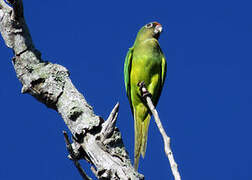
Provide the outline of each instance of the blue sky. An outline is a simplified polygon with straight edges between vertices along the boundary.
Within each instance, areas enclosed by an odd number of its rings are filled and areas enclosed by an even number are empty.
[[[164,31],[160,37],[160,45],[168,60],[168,76],[157,108],[159,112],[163,125],[171,139],[171,144],[183,180],[198,179],[210,180],[225,179],[235,180],[240,179],[252,179],[251,133],[252,119],[252,73],[251,69],[252,51],[252,17],[251,4],[247,1],[188,1],[184,0],[176,1],[130,1],[72,1],[68,0],[60,1],[45,1],[24,1],[25,15],[35,46],[41,51],[43,59],[63,65],[70,71],[72,81],[94,109],[95,113],[106,118],[116,102],[120,101],[120,110],[117,124],[122,134],[126,146],[132,159],[134,144],[133,120],[124,88],[123,73],[124,59],[128,50],[133,44],[138,30],[148,22],[157,21],[161,23]],[[81,179],[73,164],[66,158],[67,154],[63,138],[62,131],[67,129],[61,117],[54,111],[49,109],[29,95],[21,95],[21,84],[17,79],[11,61],[12,51],[5,46],[1,37],[0,42],[0,92],[1,126],[0,130],[1,148],[0,179],[7,180],[18,179],[45,179],[54,180]],[[152,118],[150,125],[147,150],[145,159],[140,161],[139,171],[145,175],[146,179],[172,179],[169,163],[164,153],[162,139]],[[84,169],[90,169],[86,162],[82,162]]]

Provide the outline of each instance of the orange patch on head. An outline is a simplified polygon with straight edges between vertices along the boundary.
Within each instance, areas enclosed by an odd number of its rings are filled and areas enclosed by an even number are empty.
[[[161,24],[157,22],[153,22],[153,23],[156,27],[157,25],[161,26]]]

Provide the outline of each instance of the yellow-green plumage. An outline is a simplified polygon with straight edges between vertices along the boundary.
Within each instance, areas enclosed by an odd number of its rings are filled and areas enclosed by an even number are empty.
[[[127,95],[129,100],[132,112],[134,117],[135,137],[135,144],[134,165],[137,171],[138,167],[140,152],[144,158],[145,154],[147,142],[148,130],[151,115],[146,104],[144,102],[141,97],[138,85],[138,83],[144,81],[146,86],[148,90],[152,95],[152,101],[156,107],[164,82],[166,74],[166,61],[158,42],[158,38],[161,31],[161,25],[155,21],[154,23],[150,23],[140,29],[133,47],[129,49],[125,60],[124,71],[124,76]]]

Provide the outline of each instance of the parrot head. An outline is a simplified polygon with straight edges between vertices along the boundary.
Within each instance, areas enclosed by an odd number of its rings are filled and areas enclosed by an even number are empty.
[[[153,22],[149,23],[142,27],[139,31],[137,37],[138,40],[145,40],[150,38],[154,38],[158,40],[159,37],[161,32],[162,32],[162,25],[160,23],[156,22]]]

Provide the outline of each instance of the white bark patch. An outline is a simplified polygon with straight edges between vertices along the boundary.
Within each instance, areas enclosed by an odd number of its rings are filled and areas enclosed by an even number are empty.
[[[1,21],[4,15],[3,11],[1,9],[0,11],[0,21]]]

